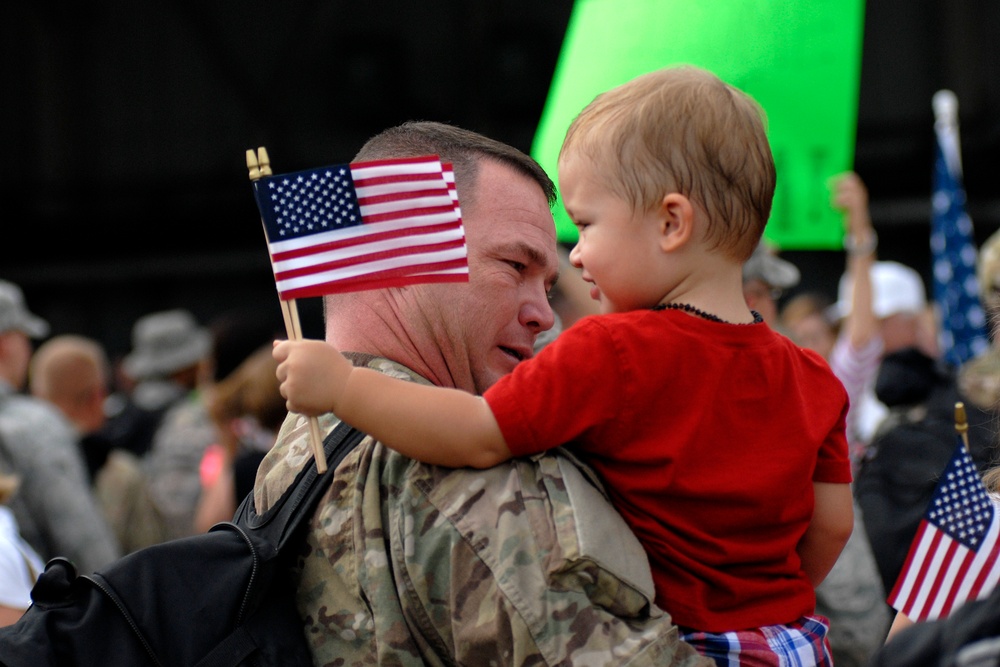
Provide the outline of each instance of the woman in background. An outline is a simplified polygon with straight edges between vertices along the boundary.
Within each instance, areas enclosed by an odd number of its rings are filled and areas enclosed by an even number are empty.
[[[208,403],[209,411],[218,431],[218,442],[207,450],[201,466],[202,491],[195,517],[195,527],[198,532],[206,531],[218,522],[231,520],[240,502],[252,491],[257,469],[261,460],[274,443],[278,431],[287,414],[285,399],[281,396],[275,373],[277,365],[271,354],[271,344],[269,343],[251,354],[231,373],[212,388]]]

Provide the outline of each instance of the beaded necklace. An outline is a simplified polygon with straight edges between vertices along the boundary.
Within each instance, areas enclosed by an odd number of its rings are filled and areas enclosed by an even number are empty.
[[[651,309],[655,311],[668,309],[683,311],[702,318],[709,321],[726,324],[733,324],[717,316],[699,309],[689,304],[683,303],[670,303],[666,304],[659,304]],[[751,310],[754,318],[752,324],[758,324],[763,322],[763,318],[757,311]],[[747,325],[752,323],[738,323],[741,325]]]

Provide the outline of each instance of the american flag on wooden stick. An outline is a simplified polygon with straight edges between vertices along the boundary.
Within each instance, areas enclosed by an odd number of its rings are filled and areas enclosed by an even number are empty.
[[[960,437],[955,452],[941,477],[911,545],[906,561],[888,600],[890,605],[914,621],[932,620],[945,617],[964,602],[985,597],[994,589],[1000,576],[997,560],[1000,555],[1000,521],[997,510],[980,477],[976,465]]]
[[[428,282],[463,282],[468,280],[467,249],[451,165],[442,163],[436,155],[350,163],[264,177],[254,182],[255,197],[263,219],[278,293],[281,300]]]

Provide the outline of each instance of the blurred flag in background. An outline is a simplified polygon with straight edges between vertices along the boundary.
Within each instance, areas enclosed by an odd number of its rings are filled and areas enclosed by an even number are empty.
[[[941,351],[945,361],[956,367],[985,351],[989,345],[985,313],[980,301],[976,269],[977,254],[971,218],[967,214],[959,145],[957,101],[952,91],[942,90],[935,94],[933,101],[937,142],[932,195],[932,226],[930,239],[934,299],[939,310]]]

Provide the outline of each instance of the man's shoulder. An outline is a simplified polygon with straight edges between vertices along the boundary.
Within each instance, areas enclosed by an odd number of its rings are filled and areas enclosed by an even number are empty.
[[[449,469],[422,465],[406,473],[432,508],[453,523],[467,541],[508,546],[494,552],[494,573],[504,587],[505,573],[516,572],[520,566],[545,554],[548,562],[585,563],[596,571],[607,569],[610,576],[595,583],[595,589],[608,585],[614,589],[600,591],[623,606],[616,612],[628,616],[640,613],[655,595],[645,551],[608,499],[592,471],[563,449],[555,449],[529,458],[517,459],[486,470]],[[525,539],[527,530],[531,530],[531,540]]]
[[[309,625],[323,609],[329,623],[310,626],[317,656],[364,654],[387,628],[401,628],[404,635],[394,635],[398,651],[408,653],[416,646],[404,637],[445,637],[447,646],[460,646],[477,659],[485,655],[535,656],[544,664],[553,664],[627,645],[633,648],[620,664],[678,664],[698,657],[679,641],[669,616],[653,605],[653,587],[645,553],[586,469],[557,449],[529,459],[515,459],[486,470],[441,468],[416,462],[366,438],[342,462],[314,517],[298,585],[300,612]],[[291,415],[282,427],[278,441],[259,467],[254,493],[258,511],[265,511],[288,489],[301,469],[313,461],[307,419]],[[363,598],[381,610],[378,623],[357,611]],[[320,416],[320,430],[325,433],[337,425],[336,417]],[[349,631],[357,640],[331,643],[330,636],[340,636]]]
[[[8,437],[28,438],[39,441],[44,446],[54,439],[61,448],[67,442],[74,442],[75,436],[71,425],[56,407],[45,401],[21,394],[15,394],[5,398],[0,405],[0,433]]]

